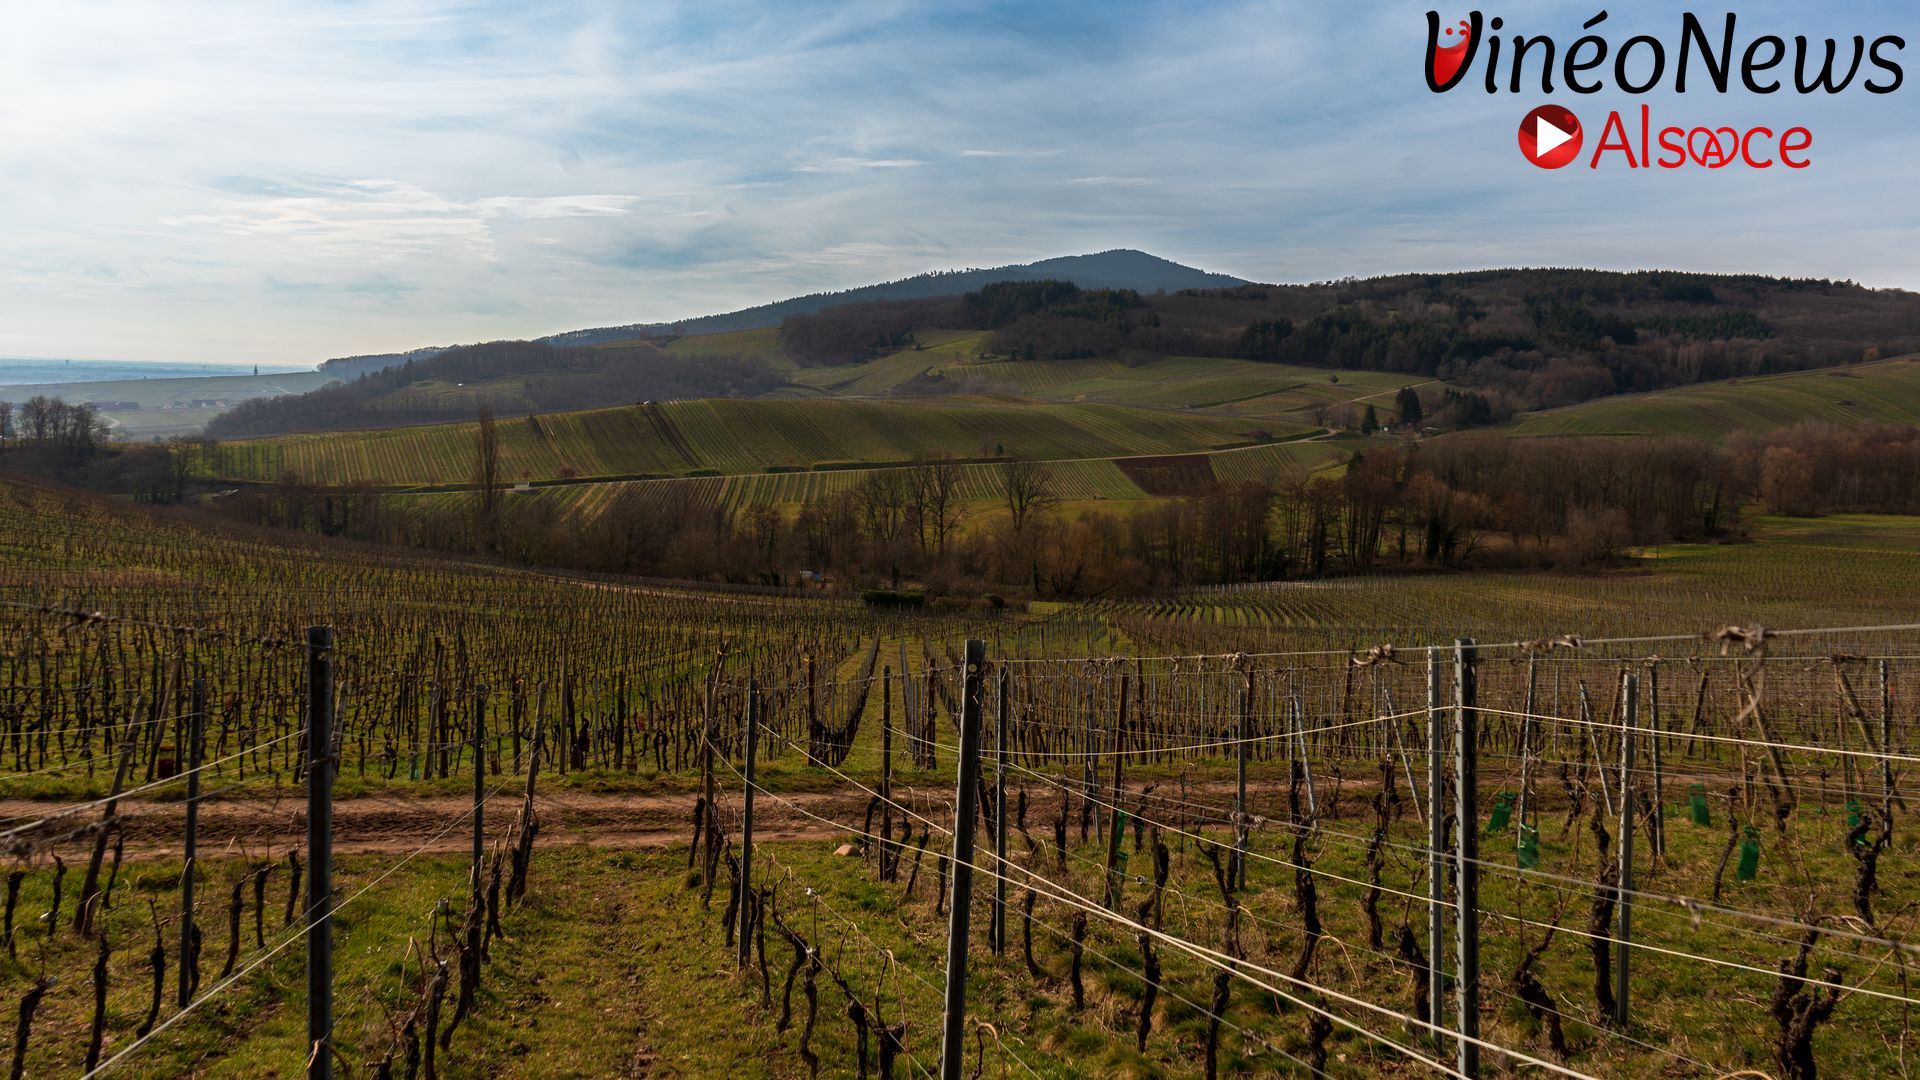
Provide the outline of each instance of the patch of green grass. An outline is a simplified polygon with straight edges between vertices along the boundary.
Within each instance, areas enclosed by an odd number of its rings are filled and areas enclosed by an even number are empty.
[[[1920,423],[1920,358],[1906,357],[1842,367],[1700,384],[1653,392],[1604,398],[1569,407],[1528,414],[1516,419],[1507,429],[1518,435],[1587,435],[1654,434],[1720,438],[1738,431],[1768,431],[1811,420],[1844,426],[1875,422],[1909,425]]]

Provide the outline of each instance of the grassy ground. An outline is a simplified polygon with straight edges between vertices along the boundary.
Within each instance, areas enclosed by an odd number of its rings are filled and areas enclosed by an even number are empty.
[[[1753,542],[1673,546],[1643,550],[1629,566],[1586,574],[1491,571],[1372,577],[1284,584],[1227,594],[1200,594],[1180,600],[1113,605],[1127,626],[1149,636],[1187,626],[1243,647],[1249,641],[1319,642],[1363,648],[1380,640],[1433,642],[1464,635],[1494,640],[1557,635],[1697,631],[1733,624],[1789,628],[1911,622],[1911,606],[1902,592],[1888,585],[1920,575],[1920,517],[1847,515],[1819,519],[1755,518]]]
[[[1605,398],[1570,407],[1521,416],[1508,429],[1519,435],[1663,434],[1718,438],[1740,430],[1767,431],[1810,420],[1845,426],[1874,422],[1910,425],[1920,422],[1920,358],[1904,357],[1869,363],[1783,375],[1709,383],[1648,393]]]
[[[671,354],[683,356],[749,356],[763,359],[777,370],[789,371],[796,370],[793,362],[787,358],[779,340],[779,331],[776,326],[746,330],[678,338],[667,345],[665,351]],[[616,342],[602,347],[614,347],[625,343]]]
[[[611,851],[568,847],[553,835],[535,857],[531,903],[510,916],[477,1008],[455,1037],[444,1076],[596,1076],[802,1076],[797,1028],[775,1031],[784,947],[768,941],[775,1011],[733,969],[722,926],[687,873],[685,850]],[[1188,624],[1215,630],[1231,649],[1340,633],[1359,643],[1437,639],[1484,625],[1490,636],[1601,629],[1674,630],[1756,620],[1770,626],[1908,620],[1920,523],[1910,518],[1765,519],[1754,544],[1656,549],[1638,570],[1580,577],[1534,574],[1441,575],[1295,590],[1294,625],[1223,619],[1253,609],[1225,596],[1185,614],[1115,606],[1075,655],[1135,652]],[[1653,948],[1634,953],[1634,1019],[1622,1035],[1601,1030],[1585,928],[1597,861],[1592,834],[1579,824],[1562,835],[1562,804],[1548,801],[1541,818],[1544,879],[1489,870],[1484,885],[1487,1037],[1546,1057],[1544,1034],[1511,996],[1514,964],[1570,899],[1538,975],[1567,1015],[1572,1067],[1597,1076],[1720,1076],[1740,1066],[1771,1070],[1773,967],[1794,949],[1783,926],[1649,902],[1635,912],[1635,940]],[[1145,1053],[1130,1042],[1143,990],[1139,943],[1096,919],[1085,959],[1085,1006],[1076,1009],[1067,980],[1070,909],[1042,900],[1034,933],[1041,979],[1027,973],[1016,916],[1007,958],[973,950],[972,1014],[992,1023],[982,1075],[1193,1076],[1205,1041],[1204,1008],[1213,986],[1202,964],[1166,952],[1164,986]],[[174,518],[17,489],[0,501],[0,579],[41,584],[63,574],[113,576],[128,592],[101,594],[98,607],[117,610],[163,575],[206,600],[251,607],[237,583],[259,577],[304,594],[339,594],[317,571],[331,549],[279,553],[258,538],[206,535]],[[780,882],[780,912],[856,991],[908,1024],[906,1048],[924,1066],[936,1052],[944,939],[931,852],[914,887],[876,883],[870,864],[812,842],[768,844],[762,880]],[[407,941],[425,941],[437,901],[463,893],[462,859],[388,854],[343,858],[338,1040],[357,1076],[394,1044],[390,1018],[412,1007],[421,969]],[[1309,975],[1323,986],[1405,1012],[1412,1007],[1411,971],[1370,948],[1360,906],[1373,760],[1315,758],[1324,820],[1311,842],[1327,939]],[[141,1050],[124,1075],[233,1077],[296,1074],[303,1049],[303,975],[296,943]],[[1746,910],[1825,917],[1858,931],[1849,897],[1856,873],[1833,784],[1800,760],[1794,766],[1807,788],[1783,838],[1761,821],[1759,875],[1724,883],[1726,904]],[[1274,812],[1284,789],[1278,762],[1256,762],[1252,783],[1269,822],[1258,830],[1240,934],[1249,962],[1287,973],[1301,952],[1301,923],[1287,834]],[[145,1011],[155,907],[165,937],[179,867],[135,860],[122,868],[110,913],[109,1053],[128,1044]],[[93,947],[62,927],[45,950],[45,972],[57,978],[34,1028],[26,1075],[72,1075],[85,1051]],[[1291,1075],[1307,1044],[1305,1011],[1243,984],[1233,986],[1224,1036],[1223,1067],[1238,1075]],[[1827,1075],[1901,1076],[1907,1018],[1900,1002],[1853,992],[1814,1041]],[[517,573],[483,590],[496,572],[429,564],[432,578],[399,569],[359,584],[383,614],[445,596],[535,611],[560,585]],[[216,983],[227,950],[226,901],[249,856],[271,859],[266,929],[279,927],[287,882],[281,857],[300,838],[296,805],[287,806],[284,831],[258,839],[252,851],[211,852],[203,869],[204,991]],[[1706,829],[1671,812],[1669,860],[1655,861],[1641,834],[1636,865],[1642,888],[1665,894],[1707,895],[1727,839],[1727,803],[1716,799]],[[1203,856],[1171,834],[1173,877],[1163,916],[1168,931],[1212,947],[1225,915]],[[53,873],[45,859],[24,865],[14,962],[0,961],[0,1008],[10,1014],[40,968]],[[1421,831],[1407,808],[1394,831],[1382,875],[1386,929],[1422,925]],[[1880,866],[1879,931],[1907,937],[1920,906],[1919,852],[1904,820]],[[1871,946],[1823,945],[1811,969],[1838,968],[1846,985],[1907,997],[1905,968]],[[814,1044],[828,1076],[853,1075],[854,1036],[840,989],[823,974]],[[1781,660],[1771,693],[1810,731],[1833,718],[1829,697],[1798,696],[1797,685],[1832,693],[1830,670]],[[641,773],[543,773],[542,792],[687,792],[693,779]],[[1350,1032],[1329,1039],[1333,1076],[1399,1075],[1396,1057]],[[1064,872],[1046,850],[1033,868],[1083,894],[1098,895],[1105,849],[1092,839],[1071,849]],[[883,663],[920,639],[959,636],[955,623],[903,619],[880,630]],[[837,784],[789,752],[761,774],[776,794]],[[898,776],[937,822],[952,774],[938,769]],[[1044,845],[1059,798],[1044,779],[1025,775],[1033,830]],[[847,772],[871,783],[878,702],[872,699]],[[62,923],[70,920],[86,857],[85,839],[68,844]],[[1180,789],[1180,765],[1130,771],[1130,788],[1157,780],[1163,797]],[[1124,908],[1145,899],[1145,854],[1132,856]],[[1352,1012],[1366,1027],[1419,1048],[1398,1021]],[[341,797],[393,795],[347,768]],[[1483,797],[1515,783],[1497,760],[1483,773]],[[1687,760],[1671,750],[1668,808],[1674,810]],[[1062,612],[1001,626],[1015,655],[1020,635]],[[1232,775],[1218,762],[1185,772],[1194,785]],[[1489,861],[1509,858],[1510,830],[1484,841]],[[1911,725],[1909,681],[1894,685],[1899,722]],[[459,796],[467,779],[406,786]],[[822,678],[852,678],[857,652]],[[594,622],[596,640],[629,625]],[[1701,775],[1738,771],[1731,755]],[[1218,790],[1193,800],[1224,805]]]
[[[684,851],[614,852],[559,847],[536,851],[529,904],[508,914],[475,1008],[441,1058],[442,1076],[806,1076],[797,1048],[807,1005],[796,984],[793,1027],[776,1031],[789,948],[769,926],[767,1008],[756,964],[741,978],[723,937],[724,879],[709,908]],[[1567,897],[1562,926],[1537,971],[1565,1017],[1573,1068],[1600,1076],[1718,1075],[1742,1066],[1771,1070],[1773,965],[1793,948],[1777,927],[1646,902],[1636,909],[1632,1023],[1621,1033],[1605,1028],[1593,1000],[1587,888],[1489,870],[1483,877],[1484,1037],[1549,1058],[1544,1031],[1515,1000],[1507,978]],[[968,1015],[994,1028],[969,1039],[969,1073],[983,1045],[985,1074],[1156,1077],[1192,1076],[1203,1051],[1213,969],[1162,946],[1163,983],[1146,1052],[1135,1049],[1143,954],[1131,933],[1093,918],[1083,970],[1085,1005],[1076,1009],[1069,980],[1071,908],[1043,899],[1032,933],[1041,979],[1025,968],[1019,887],[1012,887],[1008,955],[994,958],[984,944],[990,881],[978,884]],[[939,875],[930,852],[907,896],[911,852],[896,884],[876,882],[871,860],[835,858],[829,844],[762,844],[757,875],[777,887],[777,910],[867,1006],[906,1024],[904,1077],[937,1062],[945,919],[934,907]],[[344,859],[336,877],[345,901],[337,921],[336,1029],[341,1052],[357,1073],[396,1046],[397,1022],[414,1004],[437,901],[463,897],[464,859],[379,857]],[[1395,893],[1424,894],[1412,819],[1398,826],[1383,869],[1385,948],[1370,949],[1363,909],[1365,808],[1351,788],[1308,849],[1320,875],[1317,906],[1327,931],[1309,978],[1399,1013],[1412,1011],[1413,973],[1392,947],[1404,923],[1424,946],[1424,907]],[[121,1075],[233,1077],[298,1073],[305,1040],[301,945],[296,943],[136,1052]],[[1726,903],[1746,909],[1844,911],[1852,861],[1841,851],[1837,816],[1797,815],[1785,841],[1765,830],[1760,874],[1750,883],[1727,880]],[[0,995],[16,1000],[44,959],[63,979],[49,992],[33,1028],[28,1075],[72,1072],[84,1053],[92,991],[83,976],[93,950],[64,928],[43,950],[41,924],[26,919],[17,946],[20,962],[0,961]],[[128,1044],[147,1007],[152,900],[164,921],[177,904],[178,867],[129,863],[106,918],[112,943],[107,1055]],[[1239,929],[1244,958],[1270,972],[1290,972],[1304,942],[1283,829],[1258,834]],[[1221,1041],[1222,1072],[1241,1075],[1296,1075],[1286,1056],[1307,1053],[1306,1010],[1250,984],[1233,984]],[[1845,1075],[1895,1075],[1903,1024],[1897,1003],[1855,993],[1816,1039],[1816,1058]],[[1226,910],[1194,842],[1169,835],[1172,874],[1161,917],[1168,933],[1216,948]],[[1684,824],[1676,808],[1665,861],[1640,848],[1640,886],[1659,893],[1706,894],[1725,832]],[[812,1046],[828,1076],[854,1075],[855,1040],[844,991],[823,971]],[[203,992],[214,987],[226,950],[226,885],[253,864],[226,859],[203,868]],[[1328,1039],[1332,1076],[1418,1075],[1397,1053],[1345,1028]],[[1900,995],[1900,975],[1879,951],[1832,944],[1816,951],[1813,972],[1836,964],[1848,984]],[[1039,827],[1038,873],[1097,897],[1105,848],[1094,839],[1070,847],[1064,872]],[[1584,826],[1559,840],[1557,811],[1545,818],[1542,870],[1585,881],[1595,867],[1593,840]],[[1906,839],[1882,871],[1886,912],[1920,888]],[[1436,1051],[1398,1022],[1336,1002],[1331,1007],[1367,1029],[1427,1054]],[[269,877],[267,943],[279,941],[286,882],[283,865]],[[1148,897],[1146,851],[1131,857],[1123,910]],[[28,878],[19,910],[36,915],[50,905],[47,873]],[[1493,863],[1510,860],[1510,831],[1488,837],[1483,850]],[[256,959],[249,894],[239,964]],[[1705,955],[1760,972],[1668,955],[1655,949]],[[1035,781],[1036,825],[1053,814]],[[1282,976],[1254,973],[1254,978],[1299,996]]]
[[[602,858],[558,854],[537,863],[530,903],[504,917],[509,939],[495,942],[487,984],[443,1064],[442,1076],[620,1076],[642,1048],[644,952],[633,937],[632,897],[616,886],[621,872]],[[402,865],[395,856],[344,859],[335,871],[343,905],[336,919],[336,1030],[341,1051],[356,1076],[397,1044],[398,1016],[411,1009],[421,981],[420,951],[430,946],[438,901],[464,905],[465,861],[425,855]],[[293,944],[138,1050],[119,1075],[233,1077],[298,1075],[305,1057],[304,943]],[[115,947],[109,1003],[107,1056],[132,1042],[151,994],[149,899],[157,905],[162,920],[177,919],[178,867],[129,865],[107,924]],[[84,1055],[93,990],[70,975],[48,993],[33,1030],[28,1075],[75,1073]],[[226,956],[226,884],[252,864],[225,862],[205,866],[199,911],[203,942],[202,993],[212,993]],[[29,932],[17,945],[22,963],[5,963],[6,996],[14,999],[40,963],[42,949]],[[48,956],[48,970],[85,971],[93,952],[63,928]],[[273,871],[268,891],[267,945],[291,940],[281,921],[288,881],[283,863]],[[240,967],[263,955],[253,939],[251,890],[247,890]],[[47,909],[46,875],[36,875],[21,901],[26,912]],[[169,957],[168,993],[160,1018],[172,1016],[176,957]],[[441,957],[453,955],[444,925],[437,939]],[[170,948],[177,949],[177,927],[169,925]]]

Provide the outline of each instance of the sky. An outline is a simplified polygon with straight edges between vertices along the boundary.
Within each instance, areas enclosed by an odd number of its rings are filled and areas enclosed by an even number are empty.
[[[1127,247],[1255,280],[1276,282],[1512,265],[1653,267],[1825,277],[1920,290],[1918,85],[1887,95],[1706,94],[1488,95],[1474,83],[1436,96],[1422,79],[1427,6],[1407,3],[975,2],[520,3],[95,0],[8,6],[0,33],[0,355],[282,363],[690,316],[920,273]],[[1594,137],[1608,109],[1653,108],[1656,124],[1808,126],[1816,136],[1809,170],[1537,170],[1519,155],[1515,132],[1527,110],[1550,99],[1576,109]],[[1739,7],[1739,41],[1764,33],[1908,38],[1900,59],[1920,79],[1920,12],[1911,5],[1749,4]],[[1601,6],[1531,2],[1482,9],[1568,46]],[[1678,48],[1678,9],[1649,3],[1610,5],[1602,29],[1615,44],[1643,30]],[[1728,8],[1693,8],[1715,27]]]

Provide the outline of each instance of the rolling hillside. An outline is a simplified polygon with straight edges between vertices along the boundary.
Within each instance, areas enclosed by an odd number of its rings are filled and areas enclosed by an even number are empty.
[[[1016,405],[975,399],[889,402],[708,399],[500,420],[502,475],[512,481],[594,477],[662,477],[704,472],[743,473],[857,463],[896,463],[943,454],[967,460],[1012,455],[1048,459],[1097,458],[1192,452],[1256,441],[1247,423],[1239,418],[1101,404]],[[476,425],[463,423],[367,431],[283,436],[227,443],[217,470],[225,479],[273,481],[292,475],[307,483],[331,485],[442,485],[467,483],[472,473]]]
[[[1576,406],[1524,415],[1506,429],[1518,435],[1601,435],[1680,434],[1719,438],[1740,430],[1771,431],[1811,419],[1841,426],[1872,422],[1920,425],[1920,356],[1908,356],[1844,367],[1711,383],[1591,401]]]
[[[636,500],[681,512],[689,508],[771,506],[788,510],[850,490],[875,469],[835,469],[822,471],[736,474],[728,476],[576,483],[538,487],[512,494],[513,501],[542,504],[570,522],[590,521],[618,505]],[[1353,446],[1336,441],[1304,441],[1167,457],[1063,460],[1049,463],[1053,492],[1066,505],[1149,499],[1168,492],[1150,492],[1135,481],[1135,462],[1183,462],[1194,481],[1259,482],[1279,486],[1340,465]],[[999,466],[991,463],[962,464],[959,492],[962,501],[991,514],[1000,506],[1003,490]],[[462,493],[427,492],[392,496],[394,505],[405,508],[458,511],[472,496]]]

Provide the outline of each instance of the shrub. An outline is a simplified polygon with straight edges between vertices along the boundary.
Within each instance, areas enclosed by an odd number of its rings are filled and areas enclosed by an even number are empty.
[[[861,595],[863,602],[870,607],[879,608],[920,609],[926,607],[926,598],[925,593],[876,589],[865,590]]]

